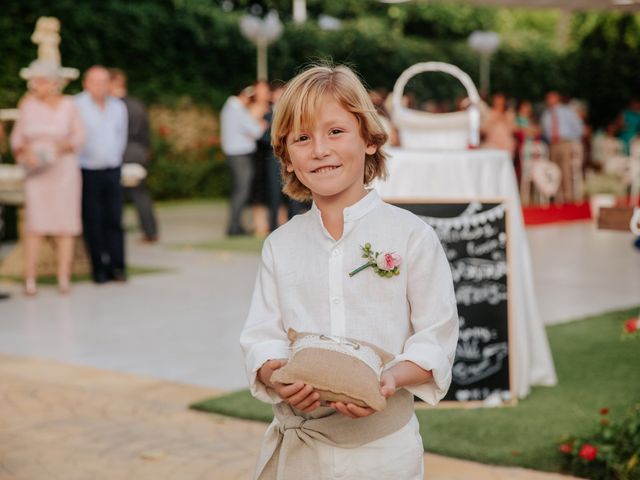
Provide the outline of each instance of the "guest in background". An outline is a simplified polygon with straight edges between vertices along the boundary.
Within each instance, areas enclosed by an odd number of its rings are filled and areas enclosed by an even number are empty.
[[[512,156],[515,149],[515,143],[514,134],[516,126],[514,113],[508,108],[507,99],[503,93],[498,92],[493,95],[492,100],[491,107],[483,121],[481,131],[484,136],[483,147],[507,151]]]
[[[620,133],[620,137],[624,143],[625,153],[629,155],[632,141],[640,132],[640,98],[636,97],[632,97],[627,108],[622,112],[622,123],[623,121],[622,129]]]
[[[77,153],[82,146],[85,136],[85,131],[72,98],[62,95],[64,81],[59,67],[48,62],[34,61],[27,71],[29,94],[20,102],[19,117],[12,131],[10,141],[14,156],[27,172],[25,184],[25,235],[24,239],[25,257],[25,294],[33,295],[37,294],[37,267],[39,246],[43,236],[54,236],[57,246],[57,276],[58,290],[62,293],[68,293],[70,289],[71,268],[74,248],[74,237],[82,232],[81,213],[81,176],[77,161]]]
[[[271,124],[274,110],[281,95],[284,90],[284,84],[274,85],[271,89],[271,104],[264,118],[268,125],[267,129],[258,141],[258,152],[262,152],[264,156],[266,179],[268,194],[269,220],[269,225],[271,232],[288,220],[287,208],[285,204],[285,198],[282,192],[282,181],[280,169],[280,162],[275,156],[271,144]]]
[[[560,167],[562,174],[562,188],[564,201],[569,202],[573,200],[573,175],[572,156],[573,142],[581,142],[584,129],[583,123],[575,110],[568,105],[561,103],[559,92],[552,91],[547,94],[545,99],[547,107],[542,116],[541,121],[543,133],[550,146],[550,159]]]
[[[533,108],[530,100],[520,100],[516,106],[515,129],[514,133],[516,141],[514,160],[514,165],[518,179],[520,179],[521,173],[524,169],[530,168],[530,152],[532,143],[539,135],[539,128],[535,121],[533,114]]]
[[[269,163],[272,150],[270,143],[261,141],[264,137],[264,133],[257,140],[256,151],[253,157],[253,176],[249,201],[252,207],[252,211],[254,230],[254,235],[259,238],[265,238],[271,230],[269,208],[271,197],[269,178]],[[261,80],[254,83],[249,109],[253,117],[258,119],[261,114],[264,121],[268,125],[267,113],[271,110],[271,90],[268,82]]]
[[[122,225],[123,191],[121,184],[121,167],[124,153],[127,143],[127,130],[128,122],[126,106],[122,101],[109,95],[110,87],[110,76],[108,70],[101,66],[93,66],[86,71],[83,82],[84,91],[76,96],[75,100],[87,130],[87,141],[79,156],[83,182],[82,195],[82,215],[85,239],[91,259],[93,280],[99,284],[112,280],[117,281],[126,281],[124,234]]]
[[[249,107],[254,90],[252,86],[239,91],[237,95],[229,97],[222,108],[220,116],[221,140],[222,149],[225,154],[227,163],[231,170],[233,181],[230,205],[230,216],[227,234],[232,236],[246,234],[241,224],[241,213],[249,197],[251,184],[253,176],[253,160],[257,147],[256,141],[266,131],[267,125],[263,118],[265,111],[260,112],[256,109],[250,111]]]
[[[148,114],[143,103],[139,100],[128,95],[126,75],[121,69],[109,69],[111,95],[122,100],[127,108],[128,118],[128,136],[126,148],[123,157],[123,163],[133,163],[138,164],[148,170],[150,159],[150,134]],[[156,242],[158,234],[157,223],[152,200],[143,178],[136,186],[125,188],[125,193],[131,197],[137,212],[140,226],[143,232],[143,241],[150,243]]]

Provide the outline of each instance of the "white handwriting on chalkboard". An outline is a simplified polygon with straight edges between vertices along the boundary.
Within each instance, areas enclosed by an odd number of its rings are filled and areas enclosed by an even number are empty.
[[[463,241],[468,241],[495,237],[500,232],[497,228],[491,224],[483,224],[485,225],[471,226],[466,226],[459,230],[449,229],[436,226],[434,227],[437,234],[441,241],[449,243]]]
[[[455,260],[458,256],[459,255],[456,249],[448,247],[446,244],[443,244],[447,258],[450,261]]]
[[[471,241],[466,244],[466,248],[468,256],[476,257],[486,255],[499,249],[504,249],[504,243],[498,238],[493,238],[486,241],[478,243]]]
[[[496,305],[507,300],[508,297],[506,289],[506,285],[494,282],[487,282],[480,285],[468,284],[457,284],[455,291],[456,299],[457,303],[466,306],[477,304],[485,302],[491,305]]]
[[[481,341],[487,343],[496,337],[496,331],[483,326],[472,326],[474,327],[463,328],[462,326],[459,335],[459,341],[468,342],[466,341],[476,340]]]
[[[492,389],[486,388],[462,389],[455,392],[456,400],[460,401],[479,400],[483,400],[491,396],[499,396],[502,401],[507,401],[511,400],[511,394],[508,390]]]
[[[495,206],[489,210],[481,212],[482,204],[473,201],[458,217],[443,218],[439,217],[420,216],[421,219],[433,227],[437,230],[441,230],[445,233],[452,229],[459,230],[462,228],[474,227],[492,222],[496,220],[504,217],[505,211],[504,205],[500,204]]]
[[[450,264],[454,283],[457,283],[463,280],[471,280],[475,281],[490,280],[497,280],[505,276],[507,272],[507,263],[504,261],[495,261],[473,258],[463,258]]]
[[[488,345],[483,348],[481,354],[481,360],[477,362],[456,361],[453,367],[453,377],[455,382],[461,385],[468,385],[490,376],[500,371],[503,365],[503,360],[508,356],[508,346],[506,342],[502,342]]]

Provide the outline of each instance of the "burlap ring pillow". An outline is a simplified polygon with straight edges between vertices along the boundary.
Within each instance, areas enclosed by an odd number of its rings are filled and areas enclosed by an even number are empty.
[[[270,381],[288,384],[300,381],[310,385],[318,392],[322,403],[338,401],[372,408],[378,412],[386,408],[386,399],[380,392],[380,377],[383,367],[395,357],[393,355],[369,343],[347,338],[299,332],[289,328],[288,333],[291,354],[287,364],[274,372]]]

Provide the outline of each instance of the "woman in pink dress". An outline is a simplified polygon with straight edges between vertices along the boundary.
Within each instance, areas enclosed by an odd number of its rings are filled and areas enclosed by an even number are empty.
[[[12,132],[10,139],[15,158],[28,171],[25,183],[25,294],[36,295],[38,249],[42,236],[54,236],[57,247],[57,274],[58,288],[61,293],[67,293],[70,288],[70,279],[74,245],[74,237],[81,233],[81,175],[76,156],[84,141],[84,128],[71,98],[62,95],[63,80],[60,75],[59,68],[54,65],[36,61],[30,66],[29,92],[19,104],[19,117]]]

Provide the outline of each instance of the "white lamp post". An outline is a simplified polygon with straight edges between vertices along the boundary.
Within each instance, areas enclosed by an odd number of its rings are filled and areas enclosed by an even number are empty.
[[[241,18],[240,23],[240,30],[243,35],[257,46],[257,80],[268,80],[268,60],[267,55],[268,46],[277,40],[282,35],[283,26],[279,19],[277,11],[270,11],[264,19],[253,15],[246,15]]]
[[[468,41],[469,45],[472,49],[480,54],[480,89],[485,95],[489,93],[490,83],[490,57],[498,47],[500,43],[499,35],[495,32],[489,31],[475,31],[469,36]]]
[[[306,0],[293,0],[293,19],[294,23],[300,24],[305,22],[307,18]]]

